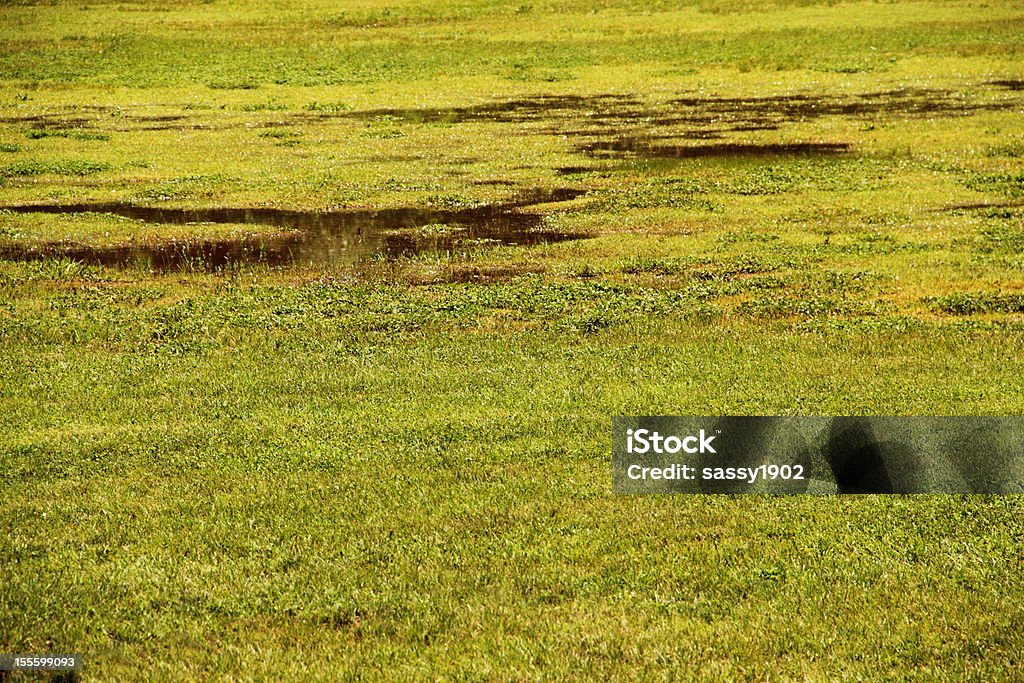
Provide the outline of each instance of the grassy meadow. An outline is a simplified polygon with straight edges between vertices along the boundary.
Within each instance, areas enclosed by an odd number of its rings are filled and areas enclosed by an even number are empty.
[[[82,652],[82,680],[799,680],[1016,681],[1024,670],[1024,503],[1018,496],[634,497],[611,495],[611,418],[616,415],[1019,415],[1024,394],[1024,2],[953,0],[871,2],[594,0],[100,1],[0,2],[0,519],[0,653]],[[211,263],[194,254],[162,269],[144,256],[196,245],[254,245],[303,235],[287,222],[152,219],[229,208],[301,213],[362,212],[407,249]],[[476,236],[464,222],[498,204],[556,239],[516,245]],[[388,232],[383,216],[423,214],[416,226]],[[167,209],[141,219],[132,206]]]

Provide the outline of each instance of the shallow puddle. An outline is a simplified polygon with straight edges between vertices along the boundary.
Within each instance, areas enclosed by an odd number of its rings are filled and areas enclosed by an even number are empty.
[[[763,144],[720,143],[689,145],[659,143],[645,138],[620,137],[620,138],[583,143],[577,146],[577,150],[593,156],[610,156],[623,157],[628,156],[669,159],[742,157],[752,158],[759,157],[805,155],[818,156],[842,154],[850,150],[850,146],[845,143],[809,143]]]
[[[832,116],[866,117],[936,115],[960,116],[979,111],[992,111],[1014,108],[1015,102],[974,102],[953,91],[937,89],[903,89],[864,93],[840,97],[831,96],[792,95],[739,98],[708,96],[681,97],[666,102],[648,104],[631,95],[603,94],[590,96],[556,95],[493,102],[463,107],[411,109],[381,109],[330,114],[324,113],[320,118],[352,118],[366,120],[391,119],[414,123],[441,123],[448,124],[482,122],[516,123],[573,121],[591,126],[591,131],[602,128],[623,129],[639,126],[658,128],[677,126],[706,137],[731,132],[772,130],[786,124]],[[990,85],[1016,90],[1017,81],[993,81]],[[558,130],[564,134],[579,134],[583,131]]]
[[[1024,202],[1012,201],[1014,202],[981,202],[957,204],[944,206],[934,210],[940,212],[979,211],[1005,209],[1014,209],[1024,207]]]
[[[547,95],[521,99],[490,102],[471,106],[446,108],[398,109],[392,108],[319,115],[319,118],[349,118],[365,120],[384,120],[391,119],[415,123],[442,123],[449,124],[479,122],[520,123],[539,120],[578,117],[616,125],[645,116],[641,101],[632,95],[599,94],[590,96],[562,95]]]
[[[874,118],[931,115],[947,117],[963,116],[982,111],[997,111],[1019,108],[1020,101],[979,102],[952,90],[908,88],[838,96],[824,95],[772,95],[760,97],[723,97],[701,94],[652,103],[630,94],[607,93],[590,95],[542,95],[512,100],[500,100],[465,106],[441,108],[385,108],[356,111],[275,111],[275,121],[257,120],[190,123],[191,114],[152,115],[128,113],[116,119],[124,124],[112,126],[111,130],[214,130],[230,128],[272,128],[342,119],[403,122],[421,124],[500,123],[513,124],[543,124],[532,131],[567,134],[566,125],[614,132],[640,128],[660,129],[674,126],[678,137],[688,131],[696,137],[712,138],[743,131],[773,130],[788,124],[831,116]],[[11,124],[34,129],[87,127],[108,120],[113,107],[81,106],[58,112],[24,116],[0,117],[0,124]],[[1001,78],[980,85],[1003,91],[1023,91],[1024,80]],[[81,117],[87,111],[96,113],[93,118]]]
[[[576,151],[592,157],[635,158],[765,157],[775,155],[833,155],[848,151],[848,145],[823,143],[758,144],[736,141],[736,136],[751,132],[778,130],[790,125],[828,117],[845,117],[869,122],[888,118],[933,116],[952,117],[968,116],[975,112],[1005,110],[1020,106],[1015,101],[978,102],[952,91],[936,89],[903,89],[839,96],[817,95],[790,95],[737,98],[708,95],[681,97],[667,101],[647,103],[632,95],[604,94],[590,96],[552,95],[450,108],[388,109],[322,114],[322,119],[338,118],[435,124],[493,123],[518,124],[522,134],[550,133],[568,138]],[[989,85],[1013,89],[1014,81],[997,81]]]
[[[1000,80],[990,81],[989,84],[1004,88],[1009,90],[1018,91],[1024,90],[1024,80],[1020,79],[1004,79]]]
[[[153,223],[174,224],[204,223],[265,225],[289,229],[286,234],[236,239],[146,243],[94,248],[72,243],[16,244],[0,245],[0,258],[11,260],[35,260],[60,256],[88,263],[116,266],[140,265],[156,271],[215,270],[240,264],[291,265],[352,264],[373,257],[394,258],[424,252],[460,251],[487,245],[524,245],[556,242],[586,237],[581,234],[553,231],[544,227],[544,213],[528,210],[538,205],[570,200],[583,194],[583,190],[561,189],[529,192],[505,203],[457,209],[407,208],[326,212],[310,212],[260,208],[179,209],[118,204],[26,205],[0,207],[18,213],[108,213]]]

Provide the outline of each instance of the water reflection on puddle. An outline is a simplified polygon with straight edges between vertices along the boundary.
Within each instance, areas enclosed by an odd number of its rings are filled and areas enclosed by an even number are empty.
[[[430,251],[460,250],[489,244],[524,245],[579,239],[585,235],[546,230],[542,213],[527,210],[537,205],[570,200],[584,193],[580,190],[560,189],[527,192],[505,203],[458,209],[406,208],[328,212],[312,212],[257,208],[176,209],[120,204],[22,205],[0,207],[18,213],[107,213],[158,224],[218,223],[272,226],[288,229],[281,234],[233,239],[130,244],[107,247],[91,247],[70,243],[0,245],[0,259],[19,260],[63,257],[88,263],[117,266],[141,264],[157,271],[214,270],[237,264],[295,265],[350,264],[375,256],[390,258]]]

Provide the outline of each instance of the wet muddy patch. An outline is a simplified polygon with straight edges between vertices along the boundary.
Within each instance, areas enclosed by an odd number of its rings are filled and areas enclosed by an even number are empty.
[[[557,175],[577,175],[589,173],[606,171],[606,169],[600,167],[582,166],[563,166],[557,167],[554,170]]]
[[[461,208],[404,208],[326,212],[311,212],[261,208],[178,209],[111,203],[6,206],[0,208],[17,213],[84,214],[111,214],[154,224],[244,224],[280,227],[284,231],[267,236],[246,236],[233,239],[127,244],[99,247],[64,242],[0,244],[0,258],[7,260],[35,260],[49,258],[66,258],[86,263],[121,267],[136,266],[160,272],[186,270],[217,270],[247,264],[275,266],[304,265],[350,265],[373,258],[391,259],[426,252],[460,251],[496,245],[527,245],[581,239],[586,235],[549,230],[538,206],[571,200],[583,194],[583,190],[559,189],[525,192],[503,203]]]
[[[982,212],[998,210],[1010,210],[1024,207],[1024,202],[1015,201],[1017,202],[979,202],[948,205],[935,209],[936,212]]]
[[[65,259],[86,264],[125,267],[142,267],[157,272],[221,270],[234,264],[255,263],[279,263],[289,255],[288,244],[297,240],[291,235],[266,238],[251,237],[219,240],[172,241],[149,244],[145,243],[94,247],[75,243],[55,242],[36,244],[0,244],[0,260],[27,261],[53,259]]]
[[[609,140],[600,140],[582,143],[576,146],[577,151],[596,157],[638,157],[672,159],[724,158],[751,158],[781,156],[818,156],[842,154],[849,151],[850,145],[846,143],[797,143],[775,144],[718,143],[697,145],[687,144],[672,144],[657,142],[649,138],[619,137]]]
[[[1016,91],[1024,91],[1024,79],[1004,79],[1000,80],[989,81],[989,84],[1009,90]]]
[[[779,130],[792,125],[829,117],[861,120],[868,124],[882,119],[930,117],[962,117],[979,112],[1010,110],[1022,106],[1017,100],[983,101],[954,91],[938,89],[900,89],[839,96],[794,94],[748,97],[686,96],[660,102],[646,102],[635,96],[622,94],[574,95],[550,95],[448,108],[393,108],[325,114],[320,119],[339,118],[377,122],[450,125],[472,123],[499,123],[516,125],[518,135],[550,134],[566,137],[576,152],[599,158],[661,158],[762,157],[788,155],[834,155],[850,151],[845,143],[817,143],[759,144],[735,139],[743,134]],[[988,85],[1008,87],[1008,80]]]
[[[643,115],[642,102],[633,95],[598,94],[588,96],[566,95],[545,95],[527,98],[489,102],[461,107],[441,108],[386,108],[348,112],[332,115],[325,114],[320,118],[347,118],[372,121],[390,120],[413,123],[439,124],[454,124],[480,122],[517,123],[564,118],[584,118],[617,125],[622,121],[634,119]]]
[[[856,117],[913,116],[962,116],[977,112],[1009,109],[1020,105],[1014,102],[983,102],[970,99],[957,92],[939,89],[900,89],[843,96],[785,95],[740,98],[708,96],[681,97],[659,103],[647,103],[632,95],[617,94],[577,95],[551,95],[447,108],[387,108],[322,115],[322,118],[350,118],[373,121],[388,120],[397,122],[447,124],[490,122],[519,124],[540,122],[585,124],[589,128],[663,127],[678,126],[706,136],[716,136],[731,132],[773,130],[787,124],[833,116]],[[994,81],[989,85],[1016,90],[1015,81]],[[558,133],[581,132],[566,130],[563,126]]]
[[[833,96],[787,95],[748,98],[696,97],[677,98],[669,103],[683,120],[704,121],[726,120],[766,129],[786,124],[834,116],[851,117],[915,116],[935,115],[948,117],[968,115],[975,112],[1009,109],[1014,104],[1005,102],[981,102],[969,99],[958,92],[939,89],[899,89],[894,90],[864,93],[843,97]]]
[[[1019,108],[1020,100],[981,101],[947,89],[906,88],[839,96],[802,94],[755,97],[684,96],[661,102],[648,102],[632,94],[604,93],[589,95],[541,95],[511,100],[499,100],[464,106],[431,108],[382,108],[354,111],[343,103],[305,105],[302,111],[285,113],[280,121],[195,123],[186,114],[145,114],[98,106],[83,106],[50,113],[13,117],[0,117],[0,123],[18,125],[33,129],[88,127],[116,114],[122,124],[113,130],[183,130],[281,126],[346,119],[379,124],[411,123],[448,125],[470,123],[537,124],[532,131],[565,134],[644,128],[659,129],[673,126],[697,138],[713,139],[740,132],[775,130],[787,124],[833,116],[875,118],[931,116],[953,117]],[[1024,79],[998,79],[982,84],[992,90],[1024,92]],[[288,108],[278,105],[246,105],[245,111],[280,111]],[[187,109],[217,109],[223,106],[188,104]]]

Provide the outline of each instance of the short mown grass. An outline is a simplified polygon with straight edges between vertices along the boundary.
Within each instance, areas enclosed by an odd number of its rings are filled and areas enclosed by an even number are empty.
[[[15,4],[0,8],[0,205],[137,205],[173,208],[262,207],[320,212],[410,208],[457,212],[558,188],[579,196],[523,209],[544,215],[541,228],[588,238],[516,247],[483,242],[343,265],[245,262],[164,272],[70,260],[55,245],[94,248],[257,238],[281,229],[257,224],[154,224],[100,212],[0,214],[0,375],[0,652],[82,652],[84,680],[209,679],[1016,680],[1024,662],[1024,517],[1018,497],[628,497],[611,495],[610,428],[613,415],[880,415],[1018,414],[1024,404],[1024,208],[1021,203],[1022,3],[937,2],[546,2],[310,2],[287,8],[240,0],[214,3]],[[432,223],[394,234],[433,237],[452,228]]]

